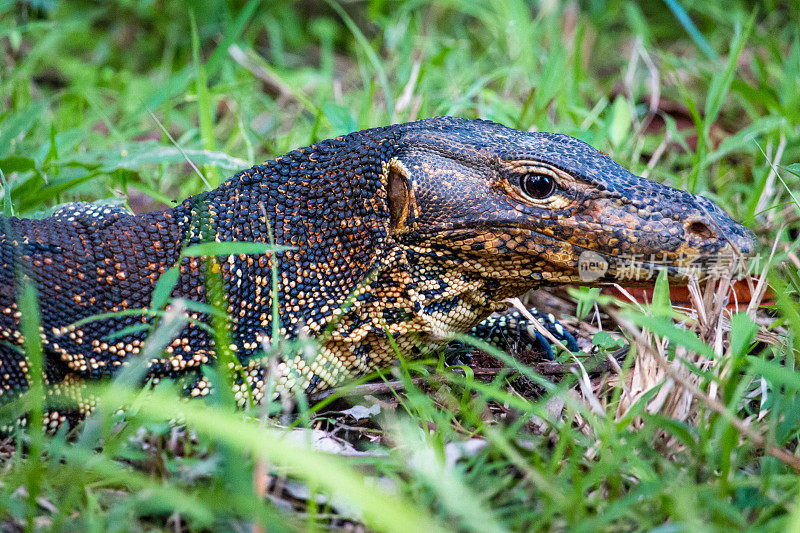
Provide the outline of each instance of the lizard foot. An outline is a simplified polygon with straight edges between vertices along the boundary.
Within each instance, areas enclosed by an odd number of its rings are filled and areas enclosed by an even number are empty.
[[[519,311],[515,310],[506,314],[487,318],[470,330],[468,334],[492,344],[504,351],[511,354],[527,350],[539,353],[547,360],[555,360],[553,344]],[[542,313],[534,307],[528,310],[534,318],[561,343],[571,351],[578,351],[579,347],[573,335],[549,313]],[[473,348],[461,341],[455,341],[448,344],[445,350],[445,362],[449,365],[470,364]]]

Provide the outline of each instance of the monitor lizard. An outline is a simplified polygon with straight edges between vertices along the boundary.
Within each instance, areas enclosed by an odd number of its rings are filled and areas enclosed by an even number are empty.
[[[273,339],[272,300],[277,297],[280,335],[289,338],[326,334],[317,356],[291,355],[277,362],[278,390],[301,390],[309,393],[339,384],[342,380],[391,365],[400,353],[412,357],[442,345],[455,333],[471,331],[488,337],[512,323],[512,338],[547,344],[521,319],[481,322],[505,306],[504,300],[545,284],[603,285],[617,280],[623,269],[666,270],[672,282],[686,282],[682,267],[689,262],[701,265],[722,256],[753,253],[754,235],[708,199],[633,175],[607,156],[575,138],[559,134],[518,131],[493,122],[440,117],[356,132],[316,143],[239,172],[214,190],[198,194],[167,210],[135,215],[122,208],[80,202],[65,205],[44,220],[2,218],[0,255],[0,404],[27,389],[31,378],[21,339],[18,300],[21,278],[30,279],[38,291],[46,380],[52,387],[110,376],[142,351],[148,332],[142,328],[114,338],[113,333],[132,326],[153,324],[153,314],[115,316],[74,325],[90,316],[149,307],[158,278],[174,265],[180,270],[171,297],[207,302],[206,261],[181,255],[186,248],[207,241],[273,242],[286,248],[282,252],[217,256],[212,265],[223,281],[229,346],[243,366],[247,387],[238,385],[239,401],[249,388],[256,402],[264,398],[264,347]],[[200,367],[215,362],[215,338],[199,324],[209,318],[202,311],[188,310],[190,320],[161,356],[147,362],[149,379],[191,377],[187,394],[203,397],[210,389]],[[605,266],[588,279],[581,273],[581,260]],[[553,321],[543,321],[573,347],[572,337]],[[54,411],[46,423],[58,424],[67,415]]]

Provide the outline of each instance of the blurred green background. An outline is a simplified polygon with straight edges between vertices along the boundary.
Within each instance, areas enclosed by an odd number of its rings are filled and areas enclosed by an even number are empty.
[[[92,199],[136,190],[163,202],[199,191],[203,184],[183,166],[175,148],[216,152],[235,158],[216,162],[212,153],[199,158],[212,186],[247,162],[259,161],[322,138],[357,129],[437,115],[488,118],[517,128],[558,131],[582,138],[638,172],[709,194],[746,221],[767,205],[758,204],[761,188],[771,189],[768,160],[782,145],[782,162],[797,162],[800,115],[799,3],[795,2],[596,1],[586,2],[285,2],[163,1],[119,2],[53,1],[3,2],[1,33],[4,54],[0,82],[0,160],[12,156],[30,160],[4,164],[6,173],[29,166],[39,179],[12,179],[11,198],[21,213],[78,196]],[[153,207],[141,197],[134,209]]]

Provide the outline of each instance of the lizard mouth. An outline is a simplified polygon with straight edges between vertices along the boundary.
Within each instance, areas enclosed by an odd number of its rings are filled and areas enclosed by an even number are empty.
[[[738,262],[749,255],[742,247],[724,237],[701,248],[685,242],[675,250],[640,251],[628,253],[609,253],[601,249],[590,248],[548,235],[525,224],[512,225],[508,224],[496,225],[485,224],[480,227],[461,225],[431,229],[415,234],[424,241],[460,241],[464,243],[483,241],[486,245],[482,247],[474,247],[468,252],[470,256],[481,255],[488,250],[491,255],[506,253],[530,256],[532,263],[546,263],[550,268],[539,269],[544,283],[579,283],[585,285],[652,285],[660,272],[665,270],[670,282],[684,285],[692,278],[701,279],[735,270]]]
[[[738,239],[730,239],[724,236],[704,239],[702,246],[687,239],[675,239],[673,243],[674,249],[667,249],[666,243],[659,248],[648,249],[644,246],[639,249],[634,249],[627,253],[612,253],[600,248],[593,248],[543,232],[540,228],[524,222],[511,224],[507,223],[499,224],[485,223],[478,225],[457,224],[415,231],[417,238],[428,239],[442,238],[453,239],[464,239],[481,235],[491,238],[500,238],[504,235],[513,236],[531,237],[534,241],[545,242],[551,245],[554,249],[560,244],[576,248],[579,252],[590,251],[619,259],[638,257],[661,257],[665,259],[672,256],[692,257],[698,260],[724,255],[749,256],[753,247],[751,242],[744,238]],[[599,233],[610,228],[630,230],[630,228],[620,225],[611,225],[589,224],[589,229]],[[632,242],[639,242],[652,235],[647,232],[635,232]]]

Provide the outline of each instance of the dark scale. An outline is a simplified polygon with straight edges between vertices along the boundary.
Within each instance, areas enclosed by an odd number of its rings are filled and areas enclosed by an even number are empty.
[[[667,265],[694,253],[700,264],[714,256],[752,253],[754,237],[709,200],[637,177],[581,141],[558,134],[520,132],[495,123],[443,117],[358,132],[317,143],[240,172],[215,190],[191,197],[172,209],[135,216],[116,206],[70,203],[43,220],[0,218],[0,404],[28,388],[27,362],[22,352],[17,301],[21,272],[26,272],[39,292],[48,382],[77,388],[82,380],[108,376],[142,351],[147,330],[114,337],[124,327],[153,324],[146,315],[99,319],[76,328],[70,325],[91,315],[149,307],[159,276],[177,264],[181,273],[171,296],[220,305],[227,310],[231,347],[245,367],[247,383],[237,383],[235,392],[241,404],[248,388],[263,399],[265,375],[262,346],[270,341],[273,298],[277,298],[283,332],[289,339],[331,330],[316,358],[291,357],[276,363],[278,391],[321,390],[352,376],[391,365],[396,358],[387,331],[401,351],[414,357],[438,346],[452,333],[467,332],[499,341],[504,348],[542,348],[547,355],[550,345],[525,318],[515,314],[479,321],[505,306],[502,301],[545,283],[602,284],[616,281],[613,269],[588,282],[579,277],[579,254],[589,249],[614,265],[619,257],[656,258]],[[202,396],[210,389],[199,368],[214,361],[215,342],[203,328],[188,324],[160,358],[150,361],[148,378],[187,377],[187,395]],[[214,241],[270,242],[270,234],[276,244],[294,247],[284,253],[208,258],[180,257],[185,246]],[[573,350],[574,338],[547,314],[537,314],[544,327]],[[221,275],[225,293],[220,302],[208,302],[207,268]],[[273,293],[272,266],[278,268],[277,294]],[[674,269],[672,283],[686,281]],[[190,317],[209,322],[201,312]]]

